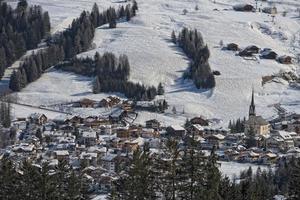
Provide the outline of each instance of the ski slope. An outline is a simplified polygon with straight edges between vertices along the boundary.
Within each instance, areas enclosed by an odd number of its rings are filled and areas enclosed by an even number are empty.
[[[166,98],[171,107],[175,106],[178,112],[175,116],[169,113],[162,115],[144,112],[140,113],[136,122],[142,123],[147,119],[156,118],[169,124],[183,123],[185,119],[200,115],[219,120],[221,125],[226,125],[229,120],[247,116],[251,93],[251,88],[255,87],[255,96],[257,107],[257,113],[269,118],[276,114],[271,104],[280,103],[290,111],[300,111],[299,101],[300,97],[300,91],[290,88],[287,82],[283,81],[261,85],[261,76],[276,74],[281,70],[296,71],[300,69],[296,64],[290,65],[283,65],[271,60],[245,60],[228,51],[222,51],[218,44],[222,40],[224,44],[232,42],[236,43],[243,47],[250,45],[256,45],[262,48],[271,48],[280,55],[289,55],[293,56],[299,53],[300,21],[296,8],[300,6],[300,2],[296,0],[279,0],[268,3],[259,1],[259,7],[275,5],[280,13],[275,18],[275,24],[271,20],[271,16],[263,13],[251,13],[233,11],[232,6],[236,4],[250,1],[242,0],[218,0],[214,3],[208,0],[138,0],[139,8],[138,15],[129,22],[123,22],[118,24],[116,29],[109,29],[105,26],[97,28],[95,37],[93,41],[95,48],[77,56],[93,56],[96,51],[102,53],[106,51],[110,51],[116,54],[124,54],[128,55],[131,66],[130,80],[136,82],[140,82],[147,85],[158,85],[159,81],[165,85],[166,94],[162,98]],[[93,95],[91,91],[91,79],[56,71],[46,72],[38,81],[29,85],[18,94],[20,101],[37,105],[44,105],[86,97],[97,99],[107,94]],[[211,52],[210,63],[212,69],[220,71],[222,75],[216,77],[216,88],[209,90],[197,90],[191,82],[181,78],[184,71],[188,68],[189,61],[180,49],[170,42],[170,31],[174,30],[178,33],[183,27],[196,28],[201,32]],[[36,3],[42,5],[45,10],[49,11],[54,32],[62,30],[70,24],[73,18],[78,16],[81,11],[85,9],[90,10],[95,1],[102,8],[121,5],[115,1],[69,0],[65,1],[51,0],[29,0],[30,3]],[[282,11],[287,11],[287,17],[281,16]],[[182,14],[184,8],[188,11],[186,15]],[[255,6],[255,0],[249,2]],[[194,9],[197,4],[200,10]],[[73,94],[81,94],[75,98]]]

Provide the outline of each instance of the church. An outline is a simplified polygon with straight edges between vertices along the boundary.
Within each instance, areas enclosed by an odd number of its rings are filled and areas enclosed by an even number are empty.
[[[254,90],[252,90],[252,96],[251,103],[249,109],[249,117],[247,121],[245,123],[245,133],[246,135],[250,133],[251,129],[255,134],[257,136],[262,135],[266,135],[270,133],[270,126],[269,122],[264,119],[260,116],[258,116],[256,115],[254,99]]]

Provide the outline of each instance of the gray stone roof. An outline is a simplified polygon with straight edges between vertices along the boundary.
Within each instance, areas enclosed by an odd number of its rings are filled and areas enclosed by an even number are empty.
[[[251,116],[246,122],[246,124],[251,125],[267,125],[270,123],[264,119],[260,116]]]

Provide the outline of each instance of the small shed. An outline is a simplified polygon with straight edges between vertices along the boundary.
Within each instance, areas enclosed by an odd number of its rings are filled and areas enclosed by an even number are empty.
[[[80,106],[80,107],[85,108],[90,108],[94,107],[94,106],[96,102],[93,100],[85,98],[86,99],[83,99],[79,102]]]
[[[263,14],[264,13],[271,14],[277,14],[277,8],[275,7],[266,7],[262,9]]]
[[[237,4],[239,5],[234,5],[233,8],[235,11],[250,12],[254,10],[254,7],[252,5],[248,4]]]
[[[264,49],[259,53],[261,54],[260,57],[264,59],[276,59],[277,57],[277,53],[273,51],[270,49]]]
[[[238,51],[239,50],[239,46],[237,44],[233,43],[228,43],[230,44],[227,44],[226,50],[234,51]]]
[[[292,63],[292,59],[291,56],[283,55],[285,56],[281,56],[277,58],[277,61],[282,64],[291,64]]]
[[[250,46],[249,46],[243,49],[243,50],[239,52],[239,56],[243,56],[241,57],[245,56],[246,57],[253,56],[253,54],[255,54],[259,53],[259,47],[255,46],[256,45],[252,45]]]

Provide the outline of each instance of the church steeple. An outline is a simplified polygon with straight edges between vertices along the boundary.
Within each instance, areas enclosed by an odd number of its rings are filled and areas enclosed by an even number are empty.
[[[249,117],[252,116],[256,116],[255,108],[254,97],[254,89],[252,89],[252,95],[251,104],[249,108]]]

